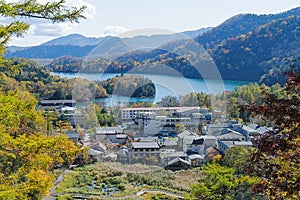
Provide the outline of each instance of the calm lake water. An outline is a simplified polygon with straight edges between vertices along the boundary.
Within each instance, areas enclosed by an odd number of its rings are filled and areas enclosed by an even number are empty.
[[[192,92],[203,92],[207,93],[214,94],[220,93],[224,91],[232,91],[236,87],[250,83],[245,81],[215,80],[193,79],[189,78],[170,76],[163,75],[143,74],[134,74],[136,75],[143,76],[148,78],[155,84],[156,90],[156,96],[153,98],[132,98],[121,96],[116,95],[112,95],[107,98],[101,98],[94,100],[98,102],[103,102],[107,106],[117,105],[121,105],[124,103],[141,102],[150,101],[154,103],[160,101],[164,97],[169,95],[178,97],[183,96]],[[89,80],[105,80],[122,74],[118,73],[101,73],[97,74],[85,73],[70,73],[56,72],[52,72],[53,75],[57,75],[63,78],[83,78]]]

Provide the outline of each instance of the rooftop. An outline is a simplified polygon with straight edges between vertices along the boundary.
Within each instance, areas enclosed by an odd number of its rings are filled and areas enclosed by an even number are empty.
[[[122,128],[118,127],[96,127],[96,134],[100,135],[115,134],[121,133],[123,132]]]
[[[151,149],[149,148],[154,149],[160,149],[160,147],[157,142],[132,142],[131,144],[132,148],[137,149],[142,149],[147,148]]]
[[[251,132],[258,132],[252,128],[248,127],[250,126],[243,125],[242,128],[244,130],[250,133]]]
[[[199,136],[195,133],[191,132],[187,130],[184,131],[179,134],[178,133],[178,138],[183,138],[189,136]]]
[[[191,110],[196,109],[200,109],[200,107],[143,107],[139,108],[125,108],[121,110],[123,111],[127,111],[125,110],[131,111],[129,110],[136,111],[146,111],[163,110],[175,110],[179,112],[182,112]]]
[[[236,146],[251,146],[253,145],[251,141],[219,141],[228,147],[229,148]]]
[[[191,154],[193,155],[189,155],[188,157],[190,160],[199,159],[204,159],[204,155],[196,154]]]
[[[167,165],[170,165],[175,163],[180,162],[184,163],[188,165],[192,165],[191,164],[189,161],[185,160],[182,159],[177,157],[178,158],[175,158],[168,162]]]
[[[70,103],[76,103],[76,100],[70,99],[65,99],[63,100],[43,100],[42,99],[41,104],[55,104]]]

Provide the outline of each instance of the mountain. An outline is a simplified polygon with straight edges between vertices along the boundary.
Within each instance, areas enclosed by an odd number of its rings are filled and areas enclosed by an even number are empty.
[[[99,57],[112,57],[121,55],[126,52],[141,49],[152,49],[157,48],[162,45],[166,43],[178,40],[189,37],[194,37],[197,35],[201,34],[210,29],[211,28],[203,28],[198,30],[188,31],[182,33],[168,34],[155,35],[147,36],[142,35],[133,37],[122,38],[109,36],[96,38],[94,37],[86,37],[82,35],[78,34],[73,34],[57,38],[37,46],[27,47],[8,47],[8,52],[6,53],[6,57],[19,57],[30,58],[43,59],[56,58],[64,56],[83,57],[92,55],[90,53],[97,57],[96,52]]]
[[[127,64],[124,58],[118,59],[118,63],[114,63],[114,68],[109,68],[111,73],[115,67],[116,71],[128,69],[132,71],[132,65],[133,61],[139,62],[141,67],[146,65],[151,66],[151,71],[161,71],[163,65],[175,70],[180,74],[187,77],[199,78],[204,73],[210,70],[201,69],[210,66],[212,70],[213,65],[210,61],[214,62],[223,79],[228,80],[239,80],[261,82],[268,84],[273,84],[277,82],[283,83],[284,79],[282,77],[281,72],[286,66],[286,58],[291,57],[300,57],[300,8],[296,8],[289,11],[277,14],[267,15],[244,14],[235,16],[229,19],[215,28],[196,38],[200,45],[203,45],[206,52],[201,52],[197,54],[197,48],[202,49],[190,41],[180,43],[176,42],[169,43],[160,47],[161,51],[135,52],[126,54]],[[202,66],[198,69],[202,70],[201,75],[195,72],[195,68]],[[197,56],[191,59],[196,52]]]
[[[273,83],[279,80],[266,80],[271,78],[270,75],[278,76],[275,71],[279,72],[279,67],[283,65],[287,57],[300,55],[300,16],[290,16],[287,18],[281,18],[273,21],[245,34],[240,35],[236,37],[224,40],[220,45],[215,46],[211,54],[220,72],[225,79],[245,80],[254,81],[262,81],[266,83]]]
[[[36,58],[38,59],[43,58],[50,59],[59,57],[63,56],[82,57],[86,56],[87,55],[93,50],[95,46],[86,46],[80,47],[82,46],[68,45],[54,45],[50,46],[44,45],[38,45],[40,46],[30,47],[26,48],[19,51],[9,52],[4,55],[9,58],[13,57],[32,58]]]
[[[183,34],[191,38],[195,38],[198,37],[206,32],[207,32],[213,29],[213,27],[209,27],[205,28],[201,28],[197,30],[187,31],[181,32],[181,34]]]
[[[242,34],[246,34],[250,31],[256,30],[259,26],[264,25],[278,19],[286,18],[293,15],[298,16],[300,15],[300,6],[299,8],[295,8],[288,11],[277,14],[262,15],[248,14],[240,14],[233,17],[227,20],[218,26],[212,29],[197,37],[196,40],[202,45],[206,48],[211,48],[215,45],[218,45],[222,40],[237,36]]]
[[[270,84],[276,82],[283,82],[280,73],[287,57],[292,56],[299,56],[300,38],[300,8],[296,8],[291,10],[277,14],[262,15],[248,14],[243,14],[237,15],[227,20],[215,28],[211,28],[178,34],[145,36],[138,36],[127,38],[111,37],[99,40],[100,42],[93,46],[52,45],[50,46],[44,44],[39,46],[21,50],[14,48],[14,52],[7,54],[10,56],[49,58],[54,58],[67,55],[75,57],[86,57],[88,54],[90,59],[86,60],[75,60],[68,58],[74,66],[66,65],[61,58],[58,63],[55,61],[50,64],[52,70],[70,71],[75,72],[81,69],[77,66],[85,66],[85,72],[114,72],[125,73],[128,71],[154,73],[164,73],[196,78],[207,77],[214,78],[214,75],[220,73],[223,79],[236,80],[259,81]],[[69,40],[58,39],[55,41],[51,41],[47,44],[60,44],[59,41],[71,41],[72,38],[80,38],[84,41],[83,36],[77,35],[71,35]],[[189,39],[184,34],[191,36],[201,33],[196,39]],[[218,71],[211,74],[208,73],[213,69]],[[86,61],[85,65],[81,64]]]
[[[92,46],[96,45],[106,38],[102,38],[86,37],[85,36],[78,34],[70,34],[72,35],[63,36],[49,41],[40,45],[41,46],[63,46],[67,45],[82,46]]]

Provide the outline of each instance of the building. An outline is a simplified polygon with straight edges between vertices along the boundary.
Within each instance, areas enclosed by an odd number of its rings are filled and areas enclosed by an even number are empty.
[[[163,167],[167,166],[168,162],[176,158],[179,158],[184,160],[188,160],[188,155],[185,153],[181,151],[171,150],[168,150],[161,152],[161,163]]]
[[[143,159],[148,158],[153,156],[159,159],[160,157],[160,147],[157,142],[131,142],[130,147],[130,158],[131,160],[135,159],[140,160],[138,159]]]
[[[236,131],[229,129],[225,129],[220,133],[221,134],[217,136],[218,140],[227,141],[247,141],[247,137],[244,135]]]
[[[233,130],[238,132],[242,134],[246,137],[246,141],[250,140],[250,137],[255,136],[258,134],[258,131],[251,128],[245,125],[239,124],[233,124],[235,125],[231,125]]]
[[[229,124],[208,124],[204,126],[202,130],[203,134],[208,135],[214,135],[219,132],[223,130],[225,128],[229,128]]]
[[[106,153],[107,148],[103,143],[99,142],[92,144],[89,150],[88,149],[88,153],[90,157],[91,158],[95,161],[100,161]]]
[[[147,112],[141,112],[136,114],[136,116],[135,120],[140,129],[141,135],[147,136],[151,136],[159,133],[163,135],[168,135],[176,132],[176,125],[181,124],[182,124],[187,128],[194,128],[197,124],[196,122],[189,117],[181,117],[167,116],[163,116],[161,115],[157,116],[153,113]]]
[[[204,140],[203,138],[199,138],[197,139],[193,139],[191,143],[190,144],[186,144],[186,148],[184,149],[185,151],[188,155],[197,154],[204,154],[205,144],[204,145]]]
[[[191,165],[190,161],[181,159],[182,158],[174,158],[173,160],[169,161],[165,167],[166,170],[170,170],[174,171],[183,170],[191,169],[192,168]]]
[[[230,148],[237,146],[241,146],[248,147],[254,146],[253,145],[251,141],[226,141],[218,140],[218,149],[224,157],[225,153],[226,155],[226,151],[229,147]]]
[[[194,142],[192,141],[196,139],[200,139],[200,138],[197,134],[190,131],[184,130],[186,131],[184,131],[178,135],[177,146],[178,144],[178,149],[184,152],[187,152],[188,147]]]
[[[44,109],[47,108],[51,108],[55,109],[66,106],[71,107],[75,107],[76,105],[76,100],[71,100],[73,99],[68,100],[69,99],[65,100],[42,100],[40,103],[40,104]]]
[[[204,163],[204,157],[205,159],[204,155],[197,154],[193,154],[188,156],[188,160],[190,161],[192,167],[198,167],[203,165]]]
[[[128,162],[129,160],[129,152],[127,147],[126,146],[122,146],[121,148],[120,146],[120,149],[117,153],[117,160],[121,162]]]
[[[194,112],[198,112],[200,109],[200,107],[145,107],[143,108],[125,108],[121,110],[121,119],[124,120],[130,120],[135,119],[137,114],[142,112],[147,113],[152,113],[157,116],[158,115],[178,115],[182,117],[183,116],[189,116]]]
[[[120,145],[125,139],[125,137],[123,133],[123,129],[120,127],[96,127],[95,139],[96,141],[100,141],[106,143],[117,143],[121,142]]]
[[[77,143],[79,140],[79,134],[75,131],[77,130],[69,130],[66,132],[66,136],[75,143]]]

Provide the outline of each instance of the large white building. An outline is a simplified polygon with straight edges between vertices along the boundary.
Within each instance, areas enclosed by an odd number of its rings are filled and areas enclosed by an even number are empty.
[[[198,122],[198,121],[193,119],[189,117],[183,117],[165,116],[161,116],[161,115],[157,116],[153,113],[152,113],[146,112],[148,113],[138,113],[136,116],[135,120],[137,124],[140,129],[142,135],[145,136],[152,136],[158,133],[165,134],[171,133],[176,131],[176,125],[178,124],[182,124],[186,127],[189,128],[197,126]]]
[[[152,136],[158,133],[167,134],[171,133],[176,131],[176,124],[182,124],[188,128],[193,128],[197,126],[200,120],[203,115],[207,114],[208,110],[209,109],[197,107],[151,107],[147,108],[125,108],[121,110],[121,115],[122,121],[130,121],[134,120],[138,126],[138,127],[142,136]]]
[[[135,118],[138,113],[152,113],[156,115],[171,115],[176,114],[182,116],[189,116],[193,113],[199,112],[204,110],[199,107],[144,107],[142,108],[125,108],[121,110],[121,119],[124,120],[130,120],[135,119]]]

